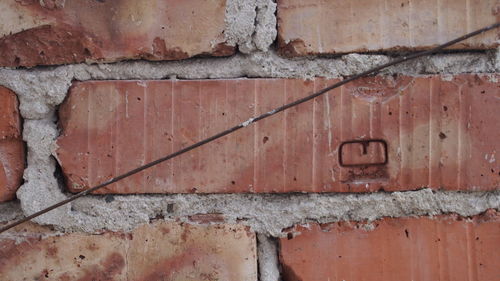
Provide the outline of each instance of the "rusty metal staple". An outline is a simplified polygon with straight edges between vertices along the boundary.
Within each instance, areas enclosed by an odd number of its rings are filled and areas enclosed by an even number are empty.
[[[0,233],[4,232],[14,227],[30,220],[75,200],[90,193],[135,174],[197,148],[232,133],[249,125],[293,107],[311,100],[345,84],[377,72],[388,67],[402,63],[407,61],[432,54],[452,45],[483,33],[490,30],[500,27],[500,22],[482,28],[425,51],[418,52],[407,56],[403,56],[390,62],[383,64],[347,78],[339,82],[322,89],[308,96],[284,105],[261,115],[251,118],[244,122],[180,150],[139,167],[129,171],[123,174],[108,180],[98,185],[76,194],[68,198],[39,211],[19,220],[15,221],[0,228]]]

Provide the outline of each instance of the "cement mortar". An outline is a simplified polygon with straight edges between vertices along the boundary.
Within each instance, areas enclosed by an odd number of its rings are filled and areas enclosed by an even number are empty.
[[[225,20],[226,26],[224,35],[227,41],[230,45],[237,46],[240,52],[247,54],[251,53],[257,50],[265,52],[274,41],[277,35],[275,14],[276,10],[276,3],[270,0],[228,0],[226,3],[226,11]]]
[[[271,238],[261,234],[257,235],[258,247],[258,254],[259,276],[259,281],[280,281],[280,275],[278,255],[278,244],[276,239]]]
[[[71,204],[71,208],[63,209],[47,214],[36,222],[43,224],[50,224],[60,231],[69,232],[98,232],[102,230],[129,231],[141,224],[148,223],[156,218],[161,217],[168,221],[178,220],[188,222],[191,215],[216,213],[222,215],[227,223],[238,223],[250,226],[252,230],[265,235],[280,237],[283,229],[298,224],[313,222],[325,223],[339,221],[371,221],[384,217],[398,217],[447,214],[455,213],[465,217],[479,214],[489,209],[500,209],[500,191],[486,192],[467,192],[435,191],[424,189],[419,191],[361,194],[230,194],[211,195],[189,194],[159,195],[124,195],[88,196],[77,200]],[[42,194],[43,190],[38,193],[43,200],[55,201]],[[25,213],[37,210],[23,206]]]
[[[1,223],[18,219],[22,218],[24,215],[20,205],[20,202],[16,201],[8,201],[10,202],[2,203],[0,205],[0,223]]]

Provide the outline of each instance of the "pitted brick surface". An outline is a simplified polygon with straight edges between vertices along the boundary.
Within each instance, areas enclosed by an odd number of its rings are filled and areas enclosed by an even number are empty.
[[[0,5],[0,16],[3,20],[0,26],[0,65],[12,67],[77,63],[87,61],[115,61],[127,59],[172,60],[184,59],[197,55],[227,56],[234,53],[234,48],[225,44],[224,32],[225,24],[225,1],[221,0],[202,1],[194,0],[185,1],[157,0],[144,3],[131,0],[123,1],[24,1],[3,1]]]

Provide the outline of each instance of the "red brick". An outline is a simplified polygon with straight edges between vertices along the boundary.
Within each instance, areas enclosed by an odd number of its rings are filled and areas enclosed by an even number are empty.
[[[24,225],[0,239],[0,279],[5,281],[26,280],[178,280],[231,280],[257,281],[256,248],[255,234],[249,231],[246,227],[235,225],[198,226],[185,224],[161,222],[140,227],[129,233],[109,232],[98,235],[80,233],[62,234],[53,233],[43,228],[30,225]]]
[[[114,1],[62,1],[58,0],[48,1],[23,0],[0,3],[0,17],[5,19],[0,27],[0,65],[13,67],[75,63],[87,61],[114,61],[126,59],[171,60],[183,59],[197,55],[227,56],[234,53],[234,47],[226,45],[224,35],[225,21],[225,1],[221,0],[202,1],[194,0],[187,1],[157,0],[142,3],[134,0]]]
[[[18,107],[18,103],[16,95],[8,89],[0,86],[0,202],[2,202],[13,199],[17,190],[21,183],[24,169],[24,145],[21,134],[21,122]]]
[[[500,275],[500,253],[497,248],[500,243],[500,214],[492,210],[484,215],[469,219],[451,215],[432,218],[427,217],[411,218],[389,218],[378,220],[372,223],[373,230],[366,224],[351,222],[346,222],[323,225],[313,224],[306,226],[297,226],[290,230],[288,237],[280,239],[280,260],[282,264],[283,281],[342,280],[457,280],[497,280]]]
[[[383,190],[411,190],[426,187],[454,190],[494,190],[500,186],[500,166],[496,153],[500,150],[497,112],[500,105],[498,86],[493,77],[482,75],[458,75],[445,80],[438,76],[412,77],[403,76],[366,78],[347,85],[317,99],[266,119],[219,140],[101,190],[100,193],[153,193],[290,192],[294,191],[315,192],[361,192]],[[60,108],[62,133],[58,140],[57,156],[71,191],[80,191],[185,147],[289,101],[295,100],[338,80],[241,79],[237,80],[185,81],[97,81],[76,83],[71,89],[68,98]],[[364,155],[362,143],[342,144],[353,140],[383,140],[368,145]],[[342,159],[344,166],[340,165],[339,150],[342,145]]]
[[[375,51],[417,50],[430,48],[472,31],[494,23],[500,20],[499,14],[500,8],[499,2],[495,0],[428,0],[418,1],[396,0],[369,0],[355,1],[333,0],[329,1],[311,0],[279,0],[277,9],[278,21],[278,44],[280,52],[286,56],[297,56],[315,54],[324,54]],[[484,34],[455,45],[450,48],[459,49],[481,49],[494,48],[498,46],[499,32],[494,30]]]

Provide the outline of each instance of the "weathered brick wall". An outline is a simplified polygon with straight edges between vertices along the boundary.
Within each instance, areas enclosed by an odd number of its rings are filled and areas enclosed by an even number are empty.
[[[500,274],[500,166],[496,151],[500,151],[499,30],[492,30],[432,56],[408,62],[342,86],[321,97],[251,125],[221,139],[111,185],[0,235],[0,280],[258,280],[262,281],[351,280],[496,280]],[[0,225],[4,225],[139,166],[159,158],[254,117],[405,53],[428,49],[466,33],[498,21],[500,8],[497,0],[445,1],[322,1],[258,0],[122,1],[26,0],[0,2]]]

